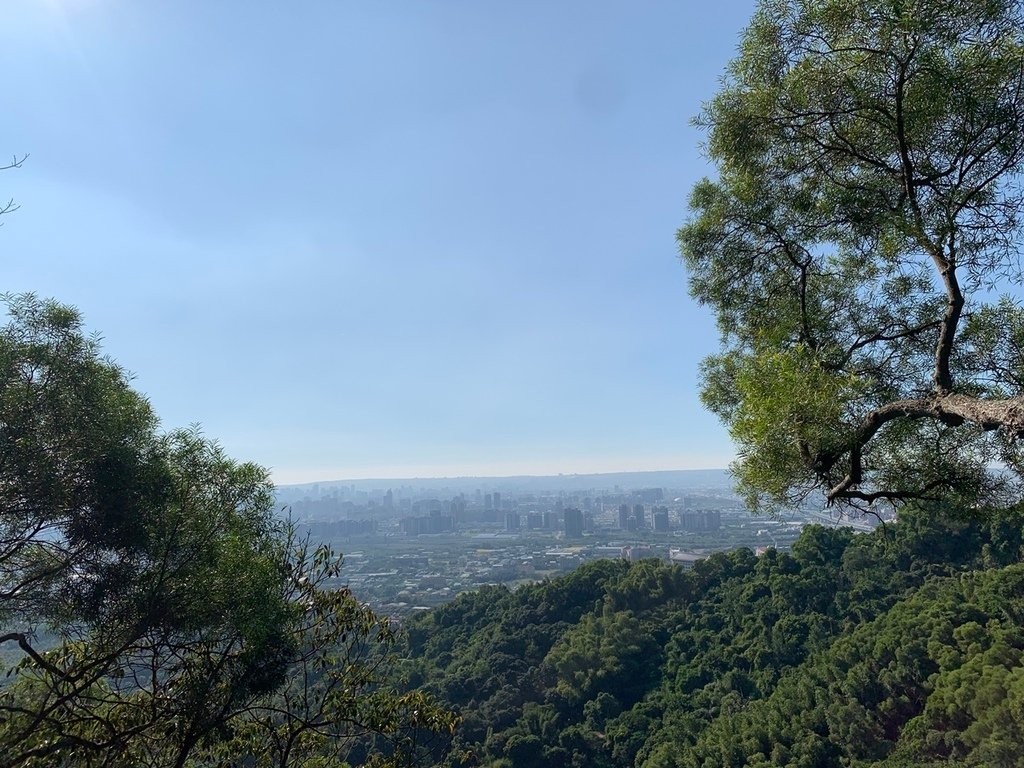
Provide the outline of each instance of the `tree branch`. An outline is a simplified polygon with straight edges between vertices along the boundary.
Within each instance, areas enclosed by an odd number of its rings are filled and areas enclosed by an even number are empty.
[[[1013,439],[1024,437],[1024,396],[993,401],[957,393],[937,393],[929,397],[895,401],[872,411],[866,416],[848,444],[842,449],[820,453],[813,457],[812,469],[824,482],[829,482],[831,471],[841,458],[848,454],[850,458],[850,470],[838,483],[832,484],[825,494],[829,504],[840,498],[853,498],[868,501],[882,499],[919,498],[913,492],[905,491],[879,492],[867,495],[857,490],[863,479],[862,450],[883,426],[898,419],[932,418],[949,426],[958,426],[968,423],[973,423],[985,430],[1004,429]]]

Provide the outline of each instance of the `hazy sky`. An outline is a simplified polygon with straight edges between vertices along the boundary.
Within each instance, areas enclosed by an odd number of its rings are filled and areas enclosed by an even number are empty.
[[[727,435],[696,394],[698,361],[718,344],[712,316],[689,299],[674,240],[692,183],[707,172],[690,119],[711,96],[754,2],[427,1],[4,0],[0,52],[4,81],[0,155],[32,153],[22,169],[0,174],[0,198],[15,197],[22,209],[2,219],[3,291],[31,291],[76,305],[170,428],[198,423],[234,455],[270,466],[278,483],[337,478],[612,471],[725,466],[732,454]]]

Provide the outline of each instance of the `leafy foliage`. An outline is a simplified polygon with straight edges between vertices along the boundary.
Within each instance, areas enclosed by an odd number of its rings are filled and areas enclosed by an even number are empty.
[[[735,472],[753,508],[793,503],[821,490],[832,503],[863,507],[927,500],[1008,504],[1021,499],[1020,436],[1024,434],[1024,391],[1020,374],[1024,314],[1010,293],[992,302],[991,295],[1019,286],[1020,178],[1024,156],[1024,25],[1020,3],[1012,0],[868,0],[761,0],[719,92],[696,122],[708,132],[707,153],[718,174],[695,185],[690,202],[693,215],[677,235],[695,297],[716,311],[724,350],[704,363],[704,403],[727,423],[740,450]],[[1012,472],[991,472],[997,461]]]
[[[1024,516],[1021,511],[974,513],[970,519],[935,507],[905,509],[900,521],[867,535],[809,525],[788,554],[772,550],[757,558],[746,549],[714,555],[687,571],[652,560],[630,563],[600,560],[566,577],[512,592],[497,588],[460,596],[452,604],[412,619],[409,629],[412,678],[464,714],[460,748],[450,765],[533,766],[813,766],[830,765],[921,766],[953,760],[972,766],[1012,766],[1022,724],[1019,696],[1024,613]]]
[[[0,644],[21,652],[0,692],[0,766],[87,766],[300,765],[343,766],[351,758],[382,765],[411,765],[428,756],[430,746],[443,751],[456,720],[422,693],[400,693],[395,687],[392,628],[343,589],[331,590],[342,561],[328,549],[311,550],[272,510],[272,489],[264,468],[232,460],[196,430],[157,434],[155,416],[118,366],[100,356],[98,341],[84,336],[75,310],[30,296],[8,297],[9,323],[0,333],[0,628]]]

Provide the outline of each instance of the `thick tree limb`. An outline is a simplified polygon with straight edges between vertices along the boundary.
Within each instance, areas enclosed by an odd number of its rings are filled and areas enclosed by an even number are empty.
[[[831,503],[839,499],[854,498],[870,502],[879,499],[895,500],[920,497],[934,486],[918,491],[897,491],[866,493],[857,489],[863,478],[862,450],[884,425],[899,419],[931,418],[950,426],[972,423],[986,430],[1002,429],[1015,438],[1024,437],[1024,396],[994,400],[975,397],[957,393],[938,393],[929,397],[894,401],[870,412],[865,418],[845,449],[820,453],[813,457],[813,470],[823,481],[832,476],[831,470],[847,454],[850,458],[850,468],[845,477],[826,491],[826,499]]]
[[[13,641],[17,643],[21,651],[27,655],[41,667],[57,677],[62,678],[65,676],[64,671],[50,663],[29,643],[28,637],[25,633],[15,632],[0,635],[0,645]]]

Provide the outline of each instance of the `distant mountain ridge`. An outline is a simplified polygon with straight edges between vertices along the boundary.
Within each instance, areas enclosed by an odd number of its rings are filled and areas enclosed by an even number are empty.
[[[409,486],[417,488],[458,491],[484,490],[551,491],[580,491],[601,490],[651,488],[656,487],[678,489],[703,488],[732,488],[732,476],[724,469],[696,469],[655,471],[577,474],[476,477],[472,476],[431,478],[389,478],[350,480],[336,480],[280,485],[278,491],[297,491],[318,486],[321,490],[344,486],[365,490]]]

